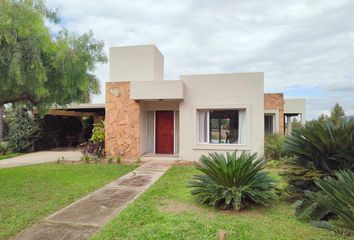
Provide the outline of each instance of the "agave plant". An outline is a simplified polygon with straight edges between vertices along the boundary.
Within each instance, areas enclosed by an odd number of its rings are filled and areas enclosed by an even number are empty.
[[[336,173],[336,178],[332,177],[327,177],[322,180],[320,179],[315,181],[315,183],[322,191],[316,192],[306,191],[305,194],[315,204],[319,204],[335,213],[338,217],[338,221],[334,221],[333,225],[342,232],[347,233],[354,233],[354,174],[350,169],[345,171],[340,171]],[[331,225],[319,223],[323,226],[328,226],[332,229]]]
[[[238,210],[250,204],[256,204],[265,205],[273,199],[276,191],[276,184],[274,179],[269,176],[267,172],[263,171],[265,163],[262,159],[257,159],[257,154],[243,152],[238,156],[236,152],[224,154],[211,153],[207,156],[203,155],[198,163],[195,164],[196,168],[204,174],[194,175],[192,180],[189,186],[193,188],[192,194],[197,196],[201,204],[207,204],[218,208],[227,209],[231,208]]]
[[[318,187],[314,184],[314,180],[318,178],[323,178],[327,176],[334,176],[336,171],[346,169],[354,169],[354,121],[350,121],[342,119],[339,124],[334,124],[330,121],[313,121],[308,123],[302,128],[294,129],[291,135],[285,140],[284,149],[288,154],[295,156],[286,161],[284,165],[284,175],[287,179],[289,183],[296,191],[302,195],[304,190],[318,191]]]

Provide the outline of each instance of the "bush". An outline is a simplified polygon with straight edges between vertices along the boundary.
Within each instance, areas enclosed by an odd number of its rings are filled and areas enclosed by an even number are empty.
[[[20,106],[18,106],[13,108],[13,110],[9,112],[9,117],[5,117],[9,128],[8,139],[10,145],[15,152],[29,152],[34,150],[35,143],[39,138],[40,128],[38,122],[35,118],[31,116],[28,110]]]
[[[339,231],[350,234],[354,234],[354,173],[349,170],[344,171],[340,171],[336,173],[336,178],[331,177],[327,177],[322,180],[320,179],[315,181],[315,184],[322,190],[318,192],[314,192],[306,191],[305,194],[315,204],[319,204],[330,210],[335,213],[338,217],[338,221],[334,221],[333,224]],[[328,226],[328,224],[324,224],[320,223],[320,226]],[[330,224],[330,228],[333,229]]]
[[[265,138],[264,153],[265,159],[269,161],[272,160],[280,160],[287,155],[285,153],[283,150],[284,142],[285,138],[283,135],[279,134],[268,134],[264,136],[266,137]]]
[[[294,129],[291,134],[285,141],[284,148],[287,153],[294,156],[285,161],[284,167],[285,171],[284,175],[293,189],[295,193],[302,195],[304,190],[317,191],[320,189],[315,185],[314,180],[328,176],[334,176],[336,171],[341,170],[354,168],[354,121],[349,121],[342,119],[340,124],[336,125],[329,121],[313,121],[308,123],[302,128]]]
[[[102,122],[99,124],[95,124],[92,133],[91,139],[87,142],[83,144],[79,145],[81,146],[81,152],[85,155],[91,155],[96,156],[100,158],[104,156],[105,133],[104,127],[104,123]]]
[[[4,155],[8,153],[10,151],[10,147],[8,143],[9,142],[0,141],[0,155]]]
[[[204,174],[200,175],[194,175],[189,187],[194,188],[191,193],[197,196],[201,204],[207,204],[218,208],[227,209],[232,208],[238,210],[251,204],[258,204],[265,205],[273,199],[276,188],[275,180],[263,171],[265,164],[262,159],[257,159],[256,153],[253,154],[242,152],[239,157],[235,151],[234,153],[224,155],[216,153],[210,153],[209,156],[202,156],[199,162],[195,164],[196,168]]]

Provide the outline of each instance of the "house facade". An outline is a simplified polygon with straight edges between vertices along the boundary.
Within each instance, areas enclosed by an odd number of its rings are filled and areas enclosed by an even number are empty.
[[[298,99],[291,100],[288,104],[281,93],[264,94],[264,73],[241,73],[194,75],[182,75],[179,80],[163,80],[164,58],[155,45],[144,45],[140,46],[118,47],[110,48],[110,76],[106,86],[105,120],[106,136],[106,155],[119,155],[125,158],[150,157],[168,156],[176,159],[191,160],[198,160],[201,155],[210,152],[223,152],[241,150],[263,153],[264,139],[264,133],[284,133],[285,125],[291,126],[291,118],[295,116],[301,116],[301,121],[305,120],[305,102]],[[285,116],[289,117],[288,122]]]

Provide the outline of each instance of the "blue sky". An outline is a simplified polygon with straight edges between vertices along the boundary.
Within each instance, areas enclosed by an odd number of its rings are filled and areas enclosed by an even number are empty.
[[[221,1],[203,0],[137,0],[133,1],[105,0],[96,1],[90,0],[50,0],[46,2],[50,8],[58,8],[62,17],[62,26],[79,34],[92,30],[97,38],[105,42],[105,50],[108,54],[108,48],[114,46],[145,44],[155,44],[165,56],[165,79],[178,79],[179,75],[188,74],[234,72],[265,72],[265,92],[284,92],[286,97],[305,97],[307,101],[307,118],[312,119],[323,113],[328,113],[330,108],[338,101],[343,107],[347,114],[354,114],[354,27],[354,0],[271,0],[267,1],[257,0],[225,0]],[[95,73],[101,81],[102,91],[104,93],[104,83],[108,78],[108,65],[98,65]],[[94,102],[104,102],[104,94],[94,98]],[[59,26],[51,26],[54,31],[60,30]]]

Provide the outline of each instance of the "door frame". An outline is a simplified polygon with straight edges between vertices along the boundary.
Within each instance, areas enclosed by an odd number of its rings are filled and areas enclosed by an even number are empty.
[[[165,154],[166,153],[156,153],[156,139],[157,141],[156,134],[156,116],[156,112],[173,112],[173,150],[171,154],[176,154],[176,131],[175,133],[176,127],[176,120],[175,118],[176,114],[176,110],[154,110],[154,143],[154,154],[162,154],[169,155],[169,153]]]
[[[175,135],[180,133],[176,133],[176,111],[178,110],[152,110],[154,114],[153,125],[154,125],[153,134],[153,154],[156,154],[156,112],[159,111],[172,111],[173,113],[173,129],[174,133],[173,140],[173,153],[171,154],[176,154],[176,139],[177,135]],[[168,155],[167,153],[166,155]]]

